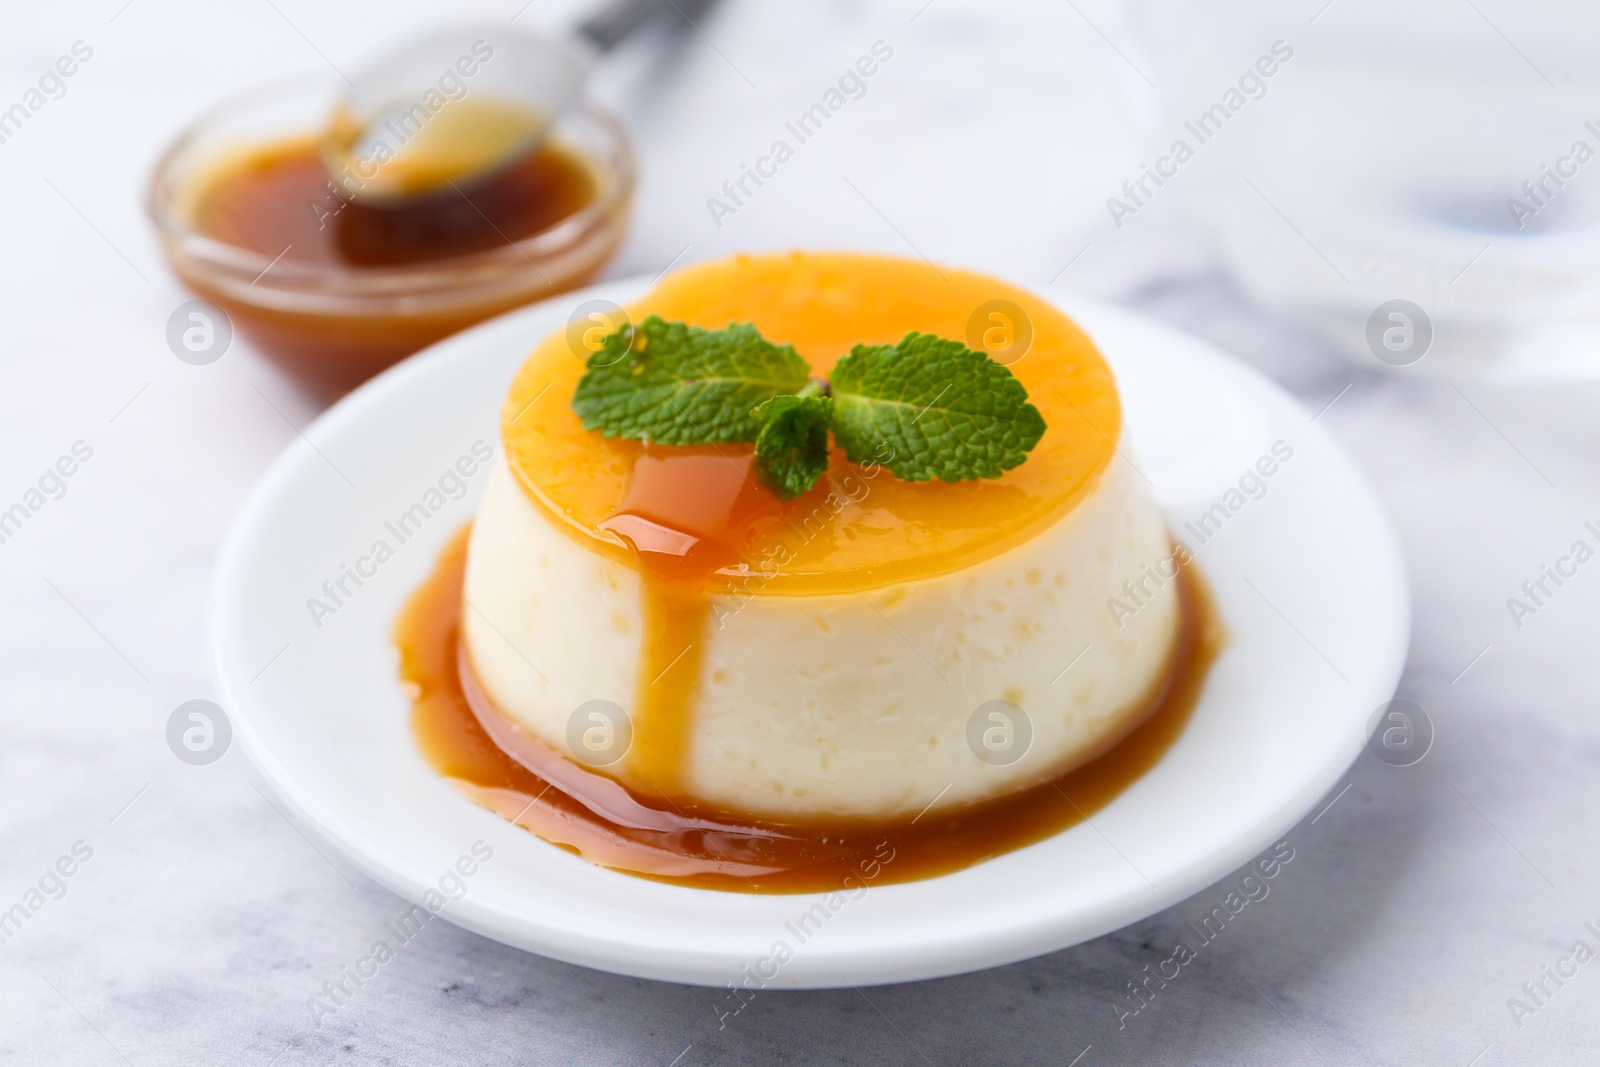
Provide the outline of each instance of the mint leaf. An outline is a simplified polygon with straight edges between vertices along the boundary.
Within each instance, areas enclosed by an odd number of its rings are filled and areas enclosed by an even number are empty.
[[[877,459],[900,478],[916,482],[936,477],[945,481],[996,477],[1023,463],[1046,429],[1042,415],[1027,400],[1027,392],[1007,368],[955,341],[912,331],[896,345],[857,346],[837,363],[831,377],[831,391],[836,403],[833,425],[836,440],[854,463]]]
[[[829,458],[828,429],[834,413],[834,401],[829,397],[813,396],[780,395],[765,401],[756,412],[762,423],[755,445],[757,466],[767,484],[783,500],[793,499],[812,488],[827,467]]]
[[[798,391],[808,383],[809,367],[791,346],[775,346],[764,340],[751,324],[731,324],[723,330],[710,331],[653,316],[610,335],[588,359],[588,368],[577,387],[571,404],[586,428],[606,435],[673,445],[753,441],[761,429],[753,409],[776,395]]]

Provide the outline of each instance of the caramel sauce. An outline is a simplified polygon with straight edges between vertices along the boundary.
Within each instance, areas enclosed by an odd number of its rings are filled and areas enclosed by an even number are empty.
[[[705,584],[714,572],[739,560],[754,531],[779,513],[778,500],[754,478],[751,448],[674,448],[644,449],[638,454],[617,512],[600,524],[621,538],[631,547],[643,577],[643,644],[636,690],[636,734],[626,758],[635,781],[660,796],[677,792],[693,719],[693,700],[701,670],[704,631],[710,609]]]
[[[478,803],[545,839],[598,864],[651,879],[709,889],[778,893],[819,892],[916,880],[953,872],[1054,835],[1094,815],[1158,762],[1185,729],[1225,638],[1207,586],[1191,566],[1179,575],[1183,623],[1165,675],[1121,737],[1108,740],[1106,752],[1051,782],[977,805],[890,822],[850,819],[795,821],[750,818],[665,792],[646,796],[564,758],[502,715],[479,689],[460,649],[460,591],[468,540],[465,529],[444,550],[432,575],[410,598],[393,633],[412,703],[412,728],[427,762]],[[637,509],[648,517],[654,497],[641,489]],[[715,533],[738,528],[725,523]]]
[[[356,269],[425,263],[495,248],[546,230],[582,209],[595,197],[596,182],[589,164],[559,143],[545,143],[471,186],[440,185],[434,190],[388,205],[373,205],[339,196],[327,173],[315,139],[305,138],[264,145],[220,167],[194,206],[194,224],[201,232],[222,242],[290,262],[329,264]]]

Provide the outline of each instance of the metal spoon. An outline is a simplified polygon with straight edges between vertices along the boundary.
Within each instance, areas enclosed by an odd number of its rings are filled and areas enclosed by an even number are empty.
[[[579,99],[596,61],[653,16],[678,7],[672,0],[615,0],[564,36],[533,36],[500,25],[448,27],[401,44],[358,73],[356,84],[338,105],[319,148],[329,176],[348,199],[373,206],[401,206],[408,200],[436,192],[448,183],[467,184],[489,174],[533,148],[555,120]]]

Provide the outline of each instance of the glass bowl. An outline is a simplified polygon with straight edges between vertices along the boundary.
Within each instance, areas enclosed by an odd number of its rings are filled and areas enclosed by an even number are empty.
[[[273,257],[207,236],[194,223],[196,205],[225,165],[262,146],[314,135],[327,121],[338,95],[338,84],[321,78],[283,82],[248,91],[212,109],[181,134],[160,158],[150,182],[146,207],[172,268],[192,291],[222,308],[243,334],[306,387],[327,398],[337,396],[420,348],[502,312],[587,283],[613,255],[623,235],[634,184],[634,159],[621,123],[590,101],[581,103],[554,124],[550,136],[592,167],[595,195],[586,206],[547,229],[491,249],[417,264],[363,267]]]

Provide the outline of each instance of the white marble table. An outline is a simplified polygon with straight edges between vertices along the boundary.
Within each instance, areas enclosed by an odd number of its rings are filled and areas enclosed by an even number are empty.
[[[202,601],[213,553],[243,493],[316,408],[242,342],[212,367],[182,365],[165,347],[165,320],[184,295],[164,267],[140,210],[141,185],[157,149],[196,112],[226,93],[289,71],[346,63],[445,10],[444,3],[342,5],[295,0],[98,0],[92,3],[12,6],[0,17],[0,107],[10,106],[77,40],[94,54],[0,149],[0,306],[7,335],[0,381],[0,507],[9,507],[80,440],[93,452],[0,551],[0,910],[43,883],[50,896],[0,947],[0,1062],[24,1064],[952,1063],[1161,1064],[1577,1064],[1600,1058],[1600,962],[1556,983],[1545,976],[1580,938],[1600,950],[1600,903],[1598,565],[1585,568],[1518,630],[1504,602],[1600,518],[1596,389],[1510,394],[1372,374],[1248,310],[1171,198],[1114,231],[1103,200],[1139,162],[1119,100],[1115,24],[1107,5],[904,0],[804,5],[731,0],[671,63],[642,47],[620,57],[601,89],[635,126],[644,167],[634,231],[612,270],[623,275],[732,251],[797,245],[884,248],[989,269],[1043,288],[1073,286],[1111,296],[1210,338],[1277,377],[1316,409],[1357,457],[1391,510],[1413,572],[1415,639],[1401,693],[1429,711],[1438,741],[1422,763],[1398,770],[1363,755],[1322,814],[1288,835],[1296,858],[1202,955],[1119,1030],[1124,988],[1228,892],[1226,881],[1151,919],[1091,943],[983,974],[857,992],[765,993],[719,1031],[715,992],[604,975],[522,954],[443,923],[432,924],[331,1020],[314,1021],[307,999],[368,945],[402,902],[335,860],[277,811],[241,751],[199,768],[173,758],[163,728],[179,702],[211,696],[203,647]],[[719,228],[704,202],[879,39],[895,50],[870,87]],[[468,5],[485,18],[511,19],[523,0]],[[519,18],[558,22],[568,5],[539,3]],[[1537,1008],[1512,1019],[1511,996]]]

